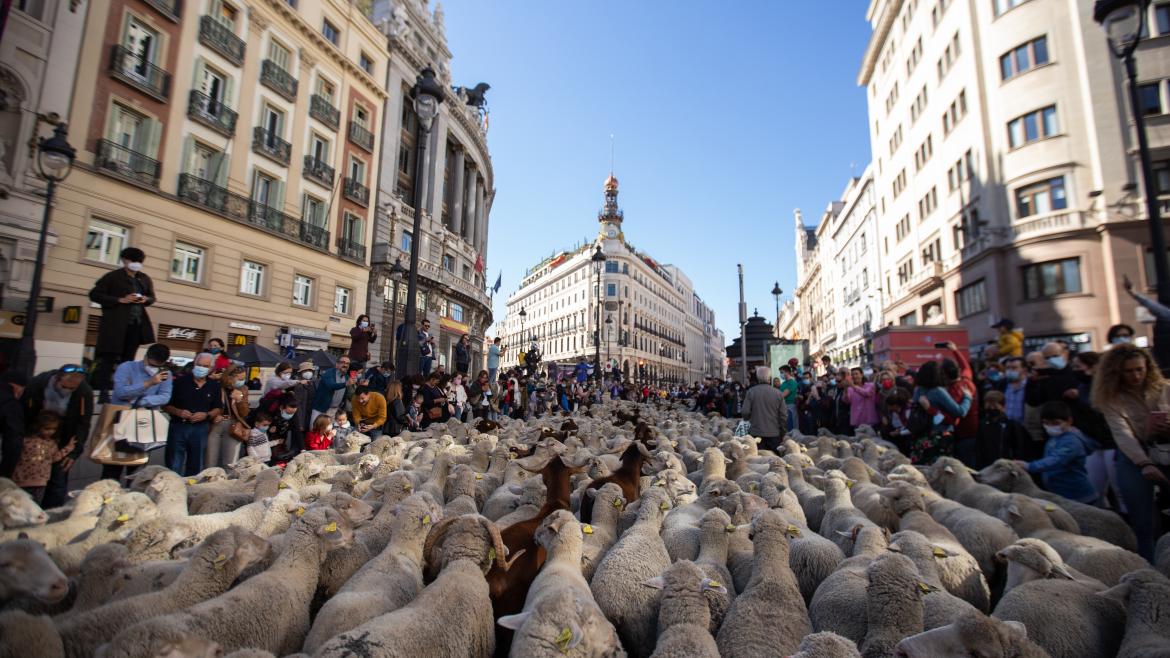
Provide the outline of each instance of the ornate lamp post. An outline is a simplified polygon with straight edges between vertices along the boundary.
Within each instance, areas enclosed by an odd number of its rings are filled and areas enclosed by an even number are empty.
[[[606,328],[607,365],[608,368],[611,357],[610,347],[612,328],[613,322],[612,315],[607,313],[605,322]]]
[[[19,351],[15,360],[14,368],[30,377],[34,374],[36,362],[35,333],[38,315],[38,301],[41,291],[48,231],[57,184],[61,182],[70,174],[76,151],[67,141],[67,125],[59,122],[55,127],[53,136],[49,138],[40,138],[38,144],[37,166],[40,174],[47,182],[45,206],[38,239],[37,258],[25,314],[25,323],[22,329]]]
[[[411,92],[415,112],[418,117],[422,134],[418,142],[418,152],[414,192],[414,218],[408,281],[408,296],[404,319],[404,330],[399,341],[397,370],[400,378],[419,372],[420,351],[418,341],[412,330],[416,326],[419,259],[426,167],[426,147],[433,123],[443,99],[443,88],[435,79],[433,70],[428,67],[421,71]]]
[[[602,271],[606,258],[601,248],[601,244],[598,244],[591,259],[597,277],[596,293],[595,326],[596,330],[595,347],[595,370],[594,375],[596,381],[600,387],[601,377],[600,351],[601,331],[601,318],[600,314],[601,306],[601,279]]]
[[[781,338],[779,324],[780,302],[780,297],[783,292],[779,285],[777,280],[771,292],[775,300],[776,312],[774,321],[776,322],[776,330],[777,338]]]
[[[1110,48],[1114,55],[1124,63],[1128,81],[1130,103],[1134,121],[1139,153],[1140,169],[1144,191],[1156,279],[1158,302],[1170,306],[1170,266],[1167,261],[1166,246],[1157,195],[1157,187],[1153,176],[1144,116],[1139,97],[1136,66],[1134,54],[1141,39],[1151,0],[1098,0],[1094,7],[1094,18],[1105,30]],[[1162,369],[1170,368],[1170,320],[1157,319],[1154,331],[1154,354]]]

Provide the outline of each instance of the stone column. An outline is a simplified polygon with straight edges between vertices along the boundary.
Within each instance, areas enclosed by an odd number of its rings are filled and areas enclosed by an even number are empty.
[[[463,196],[461,192],[464,181],[465,156],[462,148],[456,146],[455,151],[453,169],[453,179],[448,182],[452,185],[451,198],[451,204],[449,208],[450,224],[449,228],[457,235],[461,232],[463,225],[462,219],[463,207]],[[446,189],[443,194],[447,194]]]
[[[465,219],[462,234],[465,240],[470,241],[472,233],[472,226],[474,218],[474,206],[475,198],[474,194],[476,177],[476,170],[473,164],[468,169],[465,179],[464,189],[463,192],[465,196],[464,205]]]
[[[477,179],[476,186],[476,205],[475,224],[476,228],[475,239],[475,245],[476,251],[482,255],[483,246],[486,242],[487,234],[485,220],[486,215],[484,203],[485,197],[484,183],[482,179]]]

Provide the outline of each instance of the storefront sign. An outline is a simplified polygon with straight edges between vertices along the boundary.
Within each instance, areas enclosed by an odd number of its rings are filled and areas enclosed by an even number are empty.
[[[231,328],[259,332],[263,329],[260,325],[232,321],[227,324]]]
[[[332,337],[331,333],[327,331],[313,329],[309,328],[290,326],[288,329],[288,333],[295,337],[302,338],[308,338],[328,342]]]
[[[203,347],[206,337],[207,331],[203,329],[191,328],[164,324],[160,324],[158,332],[159,341],[174,350],[193,351],[199,352]]]
[[[170,327],[165,334],[165,338],[179,340],[192,340],[196,339],[199,333],[199,330],[187,328],[175,327]]]
[[[20,338],[25,320],[25,316],[22,312],[8,311],[0,311],[0,338]]]
[[[1043,346],[1048,342],[1063,341],[1069,344],[1070,351],[1074,353],[1082,351],[1087,351],[1091,350],[1091,335],[1087,332],[1075,334],[1060,334],[1037,336],[1027,336],[1023,343],[1023,351],[1025,355],[1030,352],[1042,350]]]
[[[65,324],[79,324],[81,319],[81,306],[67,306],[62,309],[62,322]]]

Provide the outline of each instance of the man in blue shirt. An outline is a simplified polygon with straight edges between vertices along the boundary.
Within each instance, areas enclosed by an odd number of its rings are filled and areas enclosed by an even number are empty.
[[[169,347],[159,342],[148,347],[144,359],[140,361],[125,361],[118,366],[113,377],[113,389],[110,404],[147,408],[160,408],[170,402],[173,386],[170,371],[164,368],[171,355]],[[120,480],[126,470],[124,466],[107,464],[102,467],[102,479]],[[130,472],[136,471],[138,467],[131,467]]]
[[[201,353],[196,356],[190,375],[178,377],[173,385],[171,399],[163,408],[171,417],[165,454],[166,463],[171,470],[186,476],[194,475],[203,470],[204,456],[210,424],[216,422],[221,414],[221,387],[219,383],[209,378],[214,359],[210,353]]]
[[[1023,425],[1025,421],[1026,377],[1022,358],[1014,357],[1004,361],[1004,377],[1007,383],[1004,388],[1005,404],[1004,412],[1007,418]]]
[[[337,359],[335,367],[323,370],[317,383],[310,419],[310,423],[314,422],[318,416],[325,414],[332,415],[343,403],[349,376],[349,369],[351,362],[348,356],[342,356]]]
[[[489,375],[488,382],[492,383],[496,382],[499,365],[502,353],[501,342],[501,338],[497,336],[489,348],[487,362],[487,367]]]

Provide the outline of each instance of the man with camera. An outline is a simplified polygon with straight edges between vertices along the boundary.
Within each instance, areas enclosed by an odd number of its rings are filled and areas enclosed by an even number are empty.
[[[155,333],[146,308],[156,302],[153,284],[149,276],[142,271],[145,253],[136,247],[127,247],[120,252],[122,268],[107,273],[99,279],[89,293],[90,301],[101,305],[102,312],[95,351],[98,363],[93,380],[101,392],[100,402],[107,401],[108,392],[112,385],[111,374],[119,363],[133,360],[140,345],[154,343]]]
[[[53,464],[42,502],[46,509],[64,505],[67,499],[69,472],[80,455],[88,436],[94,408],[94,397],[92,389],[86,381],[84,368],[77,364],[67,364],[56,370],[42,373],[31,380],[25,389],[21,400],[25,408],[25,422],[28,427],[40,412],[47,410],[58,414],[61,418],[56,437],[57,447],[62,448],[72,443],[75,447],[64,459]]]
[[[125,361],[118,366],[113,377],[113,388],[110,403],[114,405],[152,409],[158,409],[169,403],[172,394],[173,382],[167,364],[170,357],[170,347],[157,342],[147,349],[144,359],[137,361]],[[127,467],[115,464],[105,464],[102,469],[102,478],[120,480]],[[131,473],[138,468],[132,466]]]

